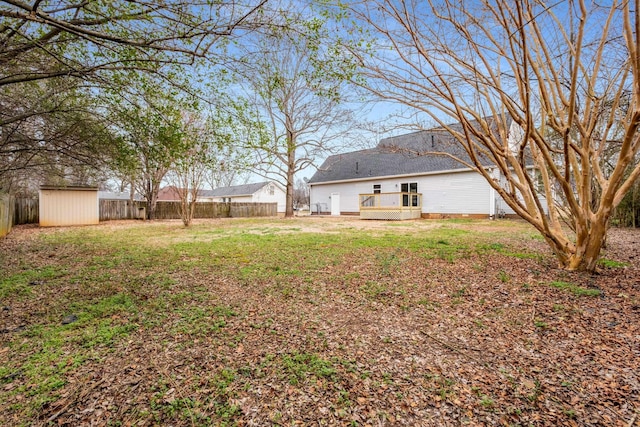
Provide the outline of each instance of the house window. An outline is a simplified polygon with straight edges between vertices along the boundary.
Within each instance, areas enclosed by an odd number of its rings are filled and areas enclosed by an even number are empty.
[[[268,194],[272,196],[275,194],[275,189],[273,185],[270,185],[268,188]]]
[[[381,192],[381,185],[379,184],[374,184],[373,187],[373,193],[376,194],[380,194]]]
[[[418,206],[418,194],[403,194],[402,197],[404,207],[412,206],[413,208]],[[416,181],[411,183],[401,183],[401,193],[418,193],[418,185]]]

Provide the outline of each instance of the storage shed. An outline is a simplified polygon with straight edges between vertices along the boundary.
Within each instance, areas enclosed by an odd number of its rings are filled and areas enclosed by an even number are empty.
[[[43,227],[52,226],[87,225],[99,224],[99,208],[98,187],[72,186],[65,187],[47,186],[41,186],[39,193],[39,225]]]

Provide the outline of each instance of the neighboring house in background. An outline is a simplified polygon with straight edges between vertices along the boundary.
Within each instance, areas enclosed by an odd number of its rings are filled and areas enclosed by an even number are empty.
[[[158,192],[158,196],[157,201],[181,201],[179,191],[177,187],[170,185],[172,186],[168,186],[161,188]]]
[[[187,194],[189,200],[190,198],[186,189],[171,185],[161,188],[158,192],[158,201],[181,201],[181,194]],[[201,200],[201,195],[205,192],[211,190],[199,190],[198,193],[197,201],[212,201],[210,200]]]
[[[270,181],[264,182],[218,188],[213,190],[203,190],[199,192],[198,201],[227,202],[242,202],[265,203],[277,203],[277,212],[281,213],[285,212],[286,200],[286,192],[277,183]]]
[[[515,214],[483,177],[450,157],[469,158],[447,130],[437,128],[404,135],[382,139],[375,148],[331,156],[326,160],[309,181],[311,214],[358,215],[365,219],[391,219],[465,217],[485,218]],[[495,179],[500,179],[498,171],[494,170]]]

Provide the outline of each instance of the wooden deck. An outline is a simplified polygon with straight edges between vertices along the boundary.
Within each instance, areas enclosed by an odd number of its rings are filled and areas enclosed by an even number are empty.
[[[421,218],[422,204],[422,194],[418,193],[399,192],[395,193],[382,193],[360,194],[359,199],[360,218],[365,219],[388,220],[403,220]]]

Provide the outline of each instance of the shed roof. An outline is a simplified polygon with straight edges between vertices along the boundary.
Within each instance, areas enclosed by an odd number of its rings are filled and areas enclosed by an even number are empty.
[[[47,185],[43,185],[39,187],[42,190],[47,190],[70,191],[96,191],[96,192],[100,189],[96,186],[59,186]]]

